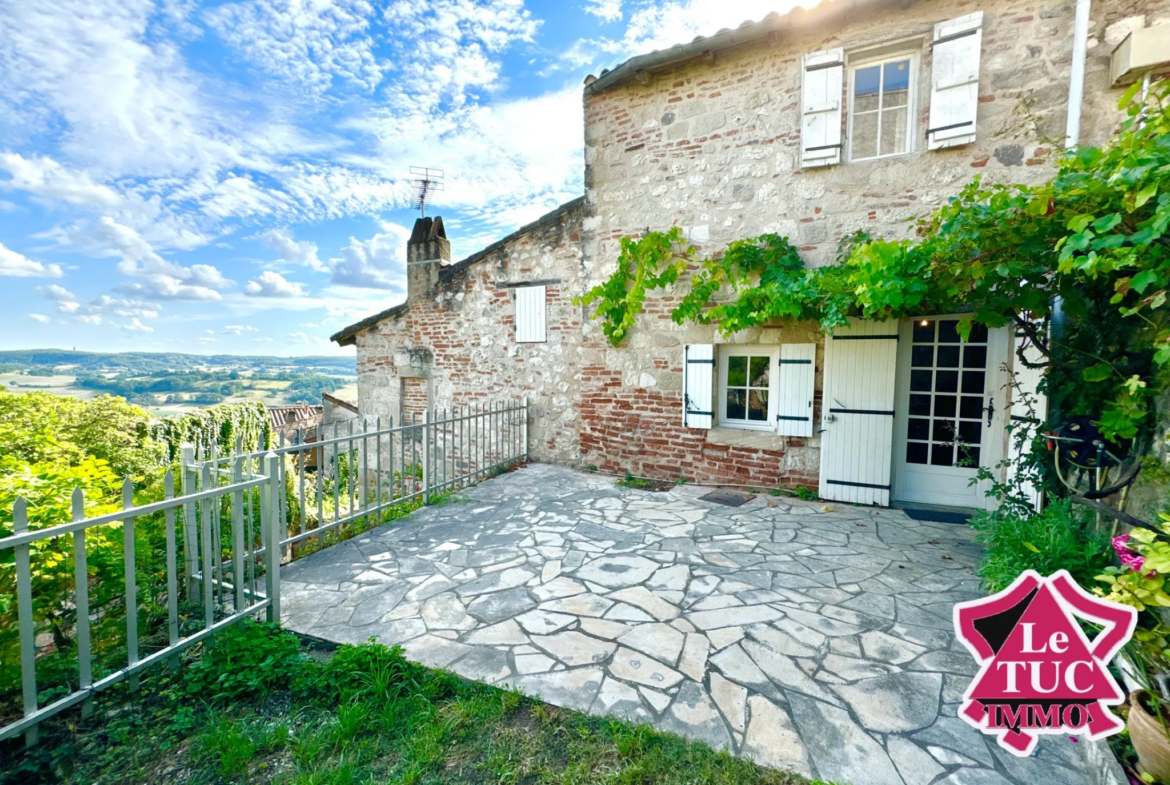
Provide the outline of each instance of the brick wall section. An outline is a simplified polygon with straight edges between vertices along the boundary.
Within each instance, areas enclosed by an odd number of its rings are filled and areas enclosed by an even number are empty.
[[[437,282],[429,291],[413,293],[406,309],[357,335],[359,391],[363,415],[397,415],[402,378],[429,380],[433,406],[440,409],[529,396],[531,410],[529,440],[531,452],[537,459],[570,463],[579,457],[577,434],[577,355],[582,333],[581,310],[569,302],[579,291],[583,206],[578,200],[555,212],[482,255],[438,269]],[[546,280],[547,342],[517,344],[514,340],[514,287],[507,284]]]
[[[421,421],[428,408],[427,380],[423,378],[408,377],[402,379],[402,398],[401,403],[402,419],[403,423]]]
[[[704,252],[714,252],[734,240],[771,231],[789,237],[811,266],[832,262],[840,237],[860,228],[890,238],[909,236],[908,218],[929,213],[978,174],[987,182],[1037,182],[1052,175],[1051,159],[1064,138],[1074,2],[970,1],[942,0],[862,13],[786,33],[774,44],[716,54],[714,61],[694,60],[665,73],[585,97],[586,166],[585,287],[604,280],[613,270],[621,237],[679,225]],[[683,344],[731,341],[748,343],[807,342],[813,326],[788,324],[722,338],[713,327],[675,325],[668,317],[678,299],[671,292],[651,294],[623,349],[609,347],[595,324],[587,321],[582,349],[581,461],[610,470],[761,486],[814,483],[819,470],[819,438],[751,437],[749,447],[735,445],[737,434],[681,427]],[[807,53],[842,46],[848,58],[867,48],[907,40],[919,57],[915,151],[906,156],[807,170],[800,169],[800,101],[802,57]],[[975,144],[943,151],[925,151],[933,24],[979,10],[984,12],[978,131]],[[1138,0],[1124,3],[1095,3],[1082,129],[1084,143],[1104,141],[1122,119],[1115,105],[1121,92],[1108,87],[1108,55],[1132,25],[1170,16],[1166,0]],[[818,397],[823,363],[823,341],[817,355]],[[1143,13],[1149,20],[1122,19]]]

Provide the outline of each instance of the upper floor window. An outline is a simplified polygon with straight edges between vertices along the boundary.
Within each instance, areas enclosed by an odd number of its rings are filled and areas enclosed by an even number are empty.
[[[914,113],[913,102],[917,77],[917,58],[908,54],[853,65],[850,70],[849,159],[856,161],[909,153],[912,149]]]

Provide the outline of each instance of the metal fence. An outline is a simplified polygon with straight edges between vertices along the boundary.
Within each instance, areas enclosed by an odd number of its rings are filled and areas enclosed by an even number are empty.
[[[222,457],[216,445],[203,454],[188,444],[180,451],[178,496],[175,492],[173,471],[165,473],[163,500],[135,507],[130,479],[124,483],[122,510],[86,519],[84,498],[79,488],[72,494],[72,521],[30,530],[27,502],[19,498],[13,508],[14,534],[0,539],[0,556],[13,550],[24,717],[0,728],[0,741],[24,732],[28,743],[36,743],[39,722],[78,704],[89,714],[92,694],[126,680],[135,689],[140,671],[163,660],[179,666],[179,652],[245,617],[265,612],[268,621],[280,623],[280,563],[382,522],[393,507],[400,513],[472,484],[527,458],[527,401],[474,404],[414,416],[400,426],[362,419],[332,424],[332,433],[298,434],[273,450],[244,453],[240,444]],[[33,545],[60,538],[45,551],[73,557],[73,585],[54,590],[70,592],[69,602],[75,610],[71,646],[76,650],[77,687],[64,697],[39,706],[37,681],[38,633],[34,610]],[[103,611],[90,608],[91,577],[87,562],[87,535],[120,524],[122,539],[125,665],[95,679],[89,625]],[[143,598],[138,585],[140,567],[135,550],[135,522],[161,518],[165,531],[165,594],[167,643],[140,657],[139,615]]]

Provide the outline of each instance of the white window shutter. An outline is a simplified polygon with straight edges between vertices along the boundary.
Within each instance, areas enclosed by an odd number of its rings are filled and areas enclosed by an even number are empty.
[[[516,288],[515,293],[515,328],[516,342],[546,342],[546,315],[545,311],[546,287],[541,285]]]
[[[927,135],[928,149],[935,150],[975,142],[978,105],[983,15],[981,11],[935,25],[932,49],[932,87]]]
[[[1017,482],[1017,459],[1023,459],[1031,450],[1031,441],[1047,421],[1047,396],[1039,390],[1045,372],[1043,368],[1031,368],[1021,362],[1018,355],[1021,345],[1027,340],[1022,332],[1017,332],[1013,346],[1012,360],[1014,365],[1015,384],[1009,388],[1010,402],[1009,414],[1013,428],[1008,440],[1009,457],[1008,478],[1010,482]],[[1039,511],[1043,503],[1042,489],[1034,487],[1031,482],[1021,482],[1022,490],[1030,498],[1035,509]],[[1042,364],[1046,358],[1030,341],[1022,348],[1026,359],[1033,364]],[[1022,432],[1027,438],[1022,455],[1017,455],[1017,440]]]
[[[844,63],[843,49],[837,48],[804,55],[803,67],[802,104],[802,133],[801,137],[802,165],[808,167],[833,165],[841,163],[842,139],[842,106]]]
[[[813,436],[813,413],[815,382],[815,366],[816,344],[783,344],[780,349],[778,398],[777,403],[777,431],[780,435],[808,437]]]
[[[715,357],[713,344],[691,344],[684,347],[684,394],[683,425],[690,428],[711,429],[713,424],[713,398]]]

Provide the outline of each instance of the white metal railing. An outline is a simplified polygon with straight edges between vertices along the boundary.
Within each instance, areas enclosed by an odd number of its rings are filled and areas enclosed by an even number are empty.
[[[85,716],[91,711],[91,695],[127,679],[135,689],[139,672],[167,658],[177,666],[177,653],[248,615],[266,610],[269,621],[279,621],[279,564],[268,554],[263,567],[264,593],[244,592],[243,565],[264,553],[257,540],[266,543],[281,530],[276,499],[279,493],[279,459],[272,453],[264,458],[266,473],[236,475],[229,484],[175,496],[173,472],[165,472],[163,501],[136,506],[133,501],[133,486],[128,478],[123,485],[123,510],[86,519],[84,494],[79,487],[71,496],[73,521],[34,530],[29,528],[27,502],[17,498],[13,510],[13,535],[0,540],[0,552],[14,550],[23,709],[24,717],[0,728],[0,741],[23,732],[30,744],[37,740],[39,722],[80,703]],[[74,572],[72,604],[76,611],[72,640],[77,656],[77,687],[66,696],[44,706],[38,706],[36,621],[33,611],[32,544],[57,538],[71,538]],[[122,526],[126,664],[94,680],[90,598],[91,586],[87,542],[88,534],[100,527]],[[138,568],[136,549],[136,521],[162,513],[165,519],[167,644],[145,657],[140,656]],[[232,537],[232,554],[236,572],[230,605],[223,593],[223,585],[203,580],[204,628],[182,637],[179,623],[178,542],[175,511],[182,513],[184,530],[182,543],[186,565],[202,562],[203,575],[224,567],[219,515],[223,500],[228,500],[233,511],[242,510],[245,498],[257,497],[249,518],[237,513],[227,521]],[[213,469],[209,461],[201,468],[206,477]],[[188,584],[188,601],[198,596]],[[245,529],[260,537],[245,536]]]
[[[29,744],[36,742],[39,723],[79,703],[88,715],[94,693],[128,679],[134,689],[141,671],[165,659],[177,668],[179,652],[247,616],[264,611],[269,622],[280,623],[280,563],[312,546],[325,546],[347,526],[365,528],[380,523],[391,507],[408,508],[475,483],[528,457],[528,403],[524,400],[507,403],[480,403],[412,415],[400,426],[359,418],[321,428],[313,438],[299,430],[289,445],[282,434],[277,449],[244,453],[238,441],[231,454],[220,456],[215,444],[204,454],[185,444],[179,453],[180,490],[176,496],[172,471],[165,472],[163,501],[134,506],[131,480],[123,484],[123,509],[87,519],[81,488],[72,495],[72,521],[30,530],[27,502],[18,498],[13,510],[13,536],[0,538],[0,555],[14,551],[23,717],[0,728],[0,741],[24,732]],[[40,707],[36,671],[38,654],[31,544],[62,537],[62,554],[71,543],[74,564],[72,645],[77,653],[77,686],[68,695]],[[118,524],[122,526],[125,665],[95,678],[90,622],[104,611],[90,608],[91,577],[87,561],[87,532]],[[164,516],[166,573],[167,645],[140,657],[138,563],[135,548],[135,521],[158,515]],[[180,597],[185,598],[188,623],[202,615],[200,628],[183,636],[180,621]]]

